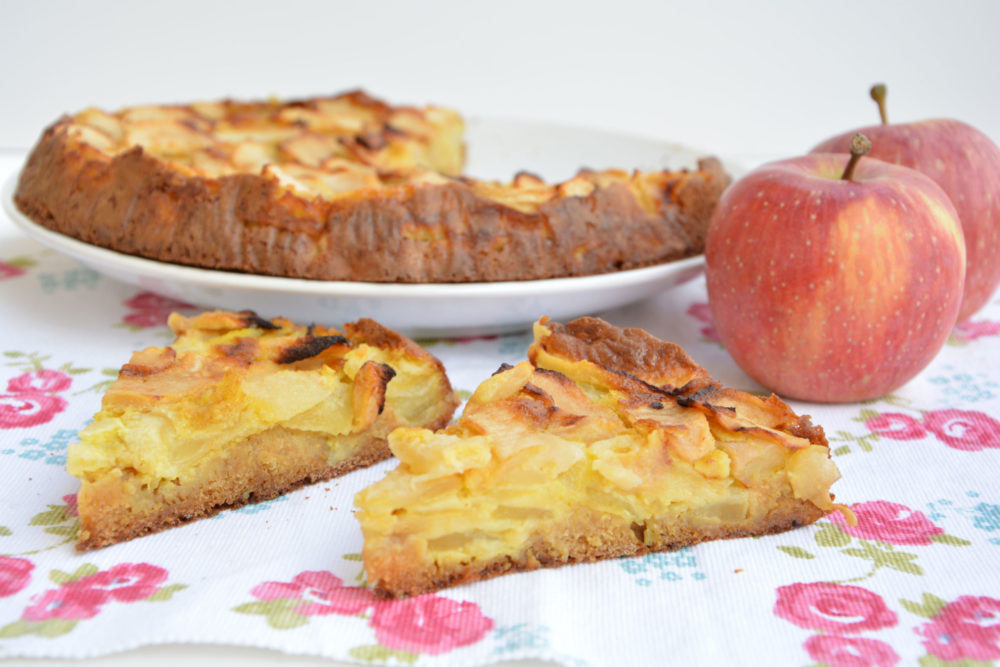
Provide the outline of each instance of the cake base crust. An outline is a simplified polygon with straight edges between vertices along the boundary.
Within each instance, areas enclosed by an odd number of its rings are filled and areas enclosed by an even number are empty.
[[[374,464],[391,457],[384,428],[374,428],[351,444],[349,457],[330,464],[331,450],[323,436],[275,427],[231,447],[226,454],[202,466],[196,478],[182,487],[137,490],[129,476],[109,477],[82,486],[79,502],[88,506],[88,514],[82,518],[76,549],[85,551],[143,536],[249,504],[267,501],[304,486],[328,480]],[[449,419],[441,419],[433,427],[442,428]]]
[[[517,555],[507,554],[488,561],[473,561],[443,568],[437,562],[430,565],[417,554],[405,549],[387,549],[366,555],[366,559],[380,576],[375,586],[376,594],[384,598],[411,596],[439,589],[488,579],[507,574],[622,557],[633,557],[657,552],[670,551],[712,540],[760,536],[782,532],[816,521],[827,513],[811,503],[785,496],[776,502],[773,511],[753,522],[738,526],[729,526],[691,521],[683,517],[663,518],[647,526],[624,522],[621,518],[596,512],[588,508],[579,508],[564,522],[544,534],[535,534],[523,552]]]

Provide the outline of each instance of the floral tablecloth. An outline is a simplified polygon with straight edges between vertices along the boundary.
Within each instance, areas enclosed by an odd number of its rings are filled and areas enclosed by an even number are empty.
[[[482,665],[517,659],[548,659],[564,665],[679,664],[895,665],[1000,664],[1000,299],[996,298],[968,324],[957,328],[932,365],[908,385],[876,402],[835,406],[792,404],[825,428],[843,478],[834,487],[838,500],[853,507],[858,523],[850,527],[836,514],[802,529],[770,537],[715,542],[667,553],[508,576],[401,601],[377,601],[363,584],[360,532],[351,512],[353,494],[391,469],[392,462],[153,536],[83,554],[74,551],[76,482],[64,469],[67,448],[98,407],[101,393],[133,350],[171,341],[164,321],[171,310],[197,310],[103,276],[26,238],[4,217],[0,230],[0,657],[89,657],[151,644],[188,643],[253,646],[365,664]],[[740,389],[759,390],[731,361],[713,331],[702,278],[646,302],[601,314],[615,324],[641,327],[680,344],[721,381]],[[421,341],[444,362],[457,388],[468,393],[502,363],[522,360],[531,337],[526,333],[491,338]],[[19,167],[21,155],[0,159],[0,178]]]

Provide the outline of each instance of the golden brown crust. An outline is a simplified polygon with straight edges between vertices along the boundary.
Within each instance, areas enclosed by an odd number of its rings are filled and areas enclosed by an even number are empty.
[[[521,174],[510,186],[436,175],[418,164],[410,170],[380,171],[380,152],[369,155],[364,145],[383,145],[364,135],[340,135],[336,144],[347,153],[336,158],[336,170],[347,161],[369,160],[363,175],[372,183],[328,197],[302,193],[266,171],[226,171],[207,175],[155,155],[140,146],[112,152],[96,148],[75,132],[74,118],[62,118],[44,132],[23,169],[14,198],[19,208],[34,221],[55,231],[101,247],[167,262],[260,274],[314,279],[383,282],[451,282],[521,280],[597,274],[646,266],[701,254],[710,215],[729,178],[715,158],[702,159],[697,170],[640,174],[584,171],[567,183],[551,186]],[[211,122],[197,116],[195,139],[212,134]],[[393,135],[388,121],[380,126],[381,137]],[[283,114],[300,102],[278,106]]]
[[[543,318],[542,323],[551,333],[538,342],[537,347],[548,351],[554,355],[574,361],[588,360],[602,367],[629,374],[659,387],[675,388],[683,386],[698,378],[708,378],[707,372],[699,365],[678,345],[660,340],[643,330],[634,328],[618,328],[596,317],[580,317],[565,325]],[[534,353],[529,352],[529,359],[535,360]]]
[[[716,381],[678,345],[658,339],[642,329],[616,327],[599,318],[591,317],[578,318],[564,325],[544,317],[539,321],[545,332],[529,349],[529,359],[536,364],[540,350],[572,361],[588,361],[607,369],[633,377],[658,389],[667,390],[672,397],[679,399],[686,405],[702,409],[709,413],[716,413],[738,404],[740,409],[762,424],[822,446],[828,445],[823,429],[812,423],[809,415],[799,416],[783,401],[773,393],[765,399],[724,387]],[[630,386],[624,379],[620,388],[629,391],[642,391],[641,387]]]

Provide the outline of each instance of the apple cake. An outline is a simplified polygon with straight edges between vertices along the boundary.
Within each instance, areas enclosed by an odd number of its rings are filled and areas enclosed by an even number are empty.
[[[464,121],[457,112],[437,107],[395,107],[357,91],[333,97],[291,101],[242,102],[232,101],[133,107],[111,113],[92,108],[60,119],[45,130],[21,171],[14,198],[18,208],[39,225],[94,245],[155,260],[207,268],[308,279],[377,282],[469,282],[536,279],[597,274],[657,264],[702,253],[709,217],[729,178],[716,158],[704,158],[696,169],[641,172],[584,169],[566,182],[550,184],[524,171],[507,183],[464,177]]]
[[[334,477],[390,457],[386,436],[397,426],[440,428],[449,422],[458,402],[440,361],[412,341],[366,318],[343,326],[343,332],[320,326],[301,326],[282,318],[264,320],[252,312],[212,311],[189,318],[172,313],[168,324],[178,337],[170,346],[148,348],[134,354],[102,399],[101,409],[68,450],[68,472],[82,480],[77,502],[81,526],[77,546],[80,551],[116,543],[245,504],[270,499],[302,485]]]
[[[399,461],[398,467],[356,495],[355,502],[364,539],[363,560],[368,580],[382,596],[404,596],[517,571],[673,549],[711,539],[764,535],[811,523],[834,508],[830,487],[839,477],[822,429],[774,396],[764,399],[719,385],[680,348],[636,329],[620,329],[594,318],[582,318],[564,325],[542,319],[536,325],[528,361],[502,367],[474,391],[460,418],[442,430],[399,428],[389,435],[389,446]]]

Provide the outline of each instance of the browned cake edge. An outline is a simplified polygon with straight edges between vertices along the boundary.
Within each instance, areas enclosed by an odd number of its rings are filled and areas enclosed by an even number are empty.
[[[709,216],[730,179],[716,158],[702,159],[697,171],[680,171],[665,185],[664,200],[657,214],[646,212],[623,183],[595,189],[589,196],[559,197],[542,205],[538,213],[521,212],[479,195],[460,180],[441,185],[407,185],[375,190],[361,190],[333,201],[300,197],[259,175],[239,174],[216,178],[186,177],[136,146],[112,158],[85,144],[73,144],[66,133],[71,119],[65,117],[46,129],[23,168],[14,197],[17,207],[39,225],[90,244],[159,261],[248,273],[314,279],[377,282],[459,282],[538,279],[599,274],[651,265],[702,254]]]
[[[512,573],[622,557],[639,556],[655,552],[669,551],[711,540],[759,536],[782,532],[813,523],[827,513],[812,503],[786,495],[777,500],[769,513],[758,520],[737,525],[699,525],[679,517],[662,518],[642,526],[612,515],[600,513],[588,508],[580,508],[562,524],[543,534],[536,534],[527,548],[518,555],[504,555],[488,561],[475,561],[451,567],[430,566],[417,554],[403,550],[383,550],[379,553],[367,554],[365,560],[369,576],[376,571],[379,576],[371,582],[377,595],[386,598],[410,596]]]

